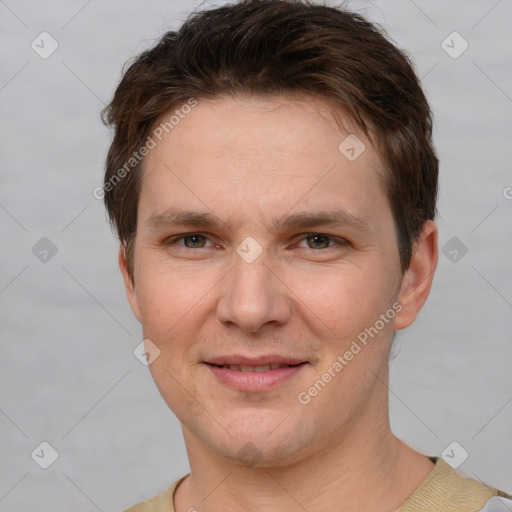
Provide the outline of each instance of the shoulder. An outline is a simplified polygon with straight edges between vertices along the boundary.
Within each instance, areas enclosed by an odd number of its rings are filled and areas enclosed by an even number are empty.
[[[434,512],[449,510],[455,512],[496,512],[504,510],[496,507],[503,507],[495,497],[511,498],[509,495],[484,483],[462,475],[454,469],[441,458],[430,457],[435,463],[435,467],[411,497],[399,508],[396,512],[430,511]],[[493,508],[484,508],[488,506]]]
[[[125,510],[124,512],[175,512],[173,500],[175,491],[177,487],[188,475],[185,475],[175,482],[169,487],[159,494],[135,505]]]

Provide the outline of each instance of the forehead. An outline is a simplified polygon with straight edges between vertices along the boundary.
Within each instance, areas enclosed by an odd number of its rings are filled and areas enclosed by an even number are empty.
[[[383,182],[384,169],[378,153],[370,141],[347,114],[327,100],[309,97],[242,97],[197,98],[194,108],[176,108],[162,116],[155,124],[151,136],[156,144],[144,160],[140,205],[155,215],[157,208],[198,206],[212,208],[216,213],[231,207],[240,217],[273,211],[299,209],[328,203],[332,207],[344,207],[349,214],[359,217],[363,214],[382,207],[385,200]]]
[[[161,147],[172,142],[194,146],[198,137],[208,136],[211,148],[215,147],[215,156],[219,156],[223,150],[228,157],[247,156],[251,150],[264,151],[266,155],[273,152],[282,157],[299,153],[303,155],[310,153],[314,154],[320,138],[324,140],[324,150],[330,142],[332,150],[338,150],[339,142],[349,135],[357,136],[361,141],[369,142],[363,131],[341,106],[329,99],[309,96],[297,93],[290,93],[285,96],[277,95],[250,96],[244,95],[191,99],[165,113],[154,123],[153,130]],[[202,155],[207,151],[208,147],[200,143]],[[303,144],[299,147],[295,144],[299,141]]]

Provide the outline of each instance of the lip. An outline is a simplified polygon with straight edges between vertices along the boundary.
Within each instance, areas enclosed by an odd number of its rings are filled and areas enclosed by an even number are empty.
[[[219,356],[208,359],[205,363],[218,366],[227,365],[261,366],[273,364],[277,364],[298,365],[302,363],[306,363],[307,361],[291,357],[275,354],[269,354],[256,357],[251,357],[238,354],[232,354],[230,355]]]
[[[269,391],[284,383],[300,373],[308,363],[303,362],[293,366],[285,367],[263,372],[244,372],[216,366],[212,364],[206,363],[205,364],[215,377],[223,384],[239,392],[249,392],[256,393]],[[249,364],[245,363],[249,366],[257,365],[253,363]],[[289,363],[279,363],[282,364],[291,364]],[[238,363],[229,363],[233,365]]]

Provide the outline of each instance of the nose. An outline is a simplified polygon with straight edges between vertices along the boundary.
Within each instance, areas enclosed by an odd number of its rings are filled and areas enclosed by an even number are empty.
[[[256,333],[264,327],[269,325],[280,326],[287,323],[291,314],[291,301],[285,285],[278,278],[275,271],[268,266],[268,262],[264,252],[255,262],[248,263],[235,254],[233,267],[224,280],[221,290],[221,295],[217,305],[217,317],[219,321],[228,326],[235,325],[247,333]]]

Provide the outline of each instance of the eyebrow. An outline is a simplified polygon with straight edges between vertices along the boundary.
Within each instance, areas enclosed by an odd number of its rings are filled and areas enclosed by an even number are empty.
[[[288,229],[310,228],[320,226],[345,227],[360,231],[370,231],[370,226],[366,221],[340,209],[315,212],[304,212],[287,215],[279,219],[273,219],[271,225],[274,232],[284,231]],[[170,208],[163,212],[150,217],[145,226],[150,229],[160,229],[181,226],[185,227],[214,228],[218,229],[228,227],[220,218],[209,212],[198,212],[187,210],[181,210]]]

